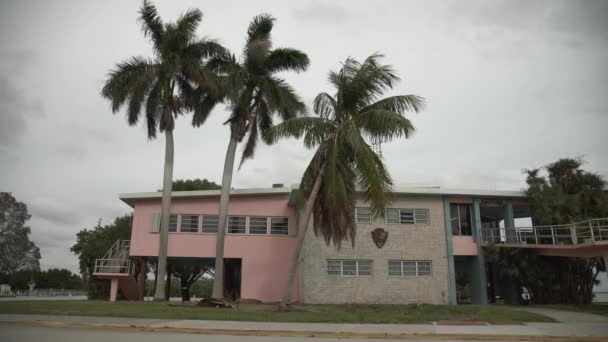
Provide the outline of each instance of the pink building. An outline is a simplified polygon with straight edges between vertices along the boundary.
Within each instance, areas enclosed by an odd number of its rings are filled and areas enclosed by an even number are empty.
[[[482,304],[491,301],[504,290],[496,283],[491,266],[483,257],[490,243],[505,248],[530,248],[543,255],[586,257],[608,257],[608,219],[598,219],[562,226],[533,227],[526,195],[518,191],[461,190],[436,188],[411,188],[398,190],[383,219],[371,217],[368,203],[356,199],[357,234],[354,247],[347,243],[340,249],[327,245],[309,230],[305,238],[296,283],[295,300],[305,303],[413,303],[457,304],[461,296],[457,292],[456,279],[466,275],[470,290],[470,302]],[[285,291],[292,253],[296,243],[296,211],[294,207],[296,189],[279,186],[265,189],[243,189],[231,191],[225,250],[225,293],[227,297],[273,302],[280,301]],[[96,264],[96,276],[112,280],[111,300],[115,300],[119,290],[125,298],[141,299],[143,295],[143,272],[134,270],[132,259],[141,257],[153,262],[158,257],[161,192],[120,194],[120,199],[134,209],[131,242],[119,242]],[[168,264],[182,260],[196,260],[214,263],[220,191],[173,191],[168,244]],[[137,282],[133,274],[140,274]]]

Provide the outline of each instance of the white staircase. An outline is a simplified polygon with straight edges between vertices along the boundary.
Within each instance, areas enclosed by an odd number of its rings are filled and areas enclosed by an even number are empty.
[[[94,273],[94,275],[111,274],[133,274],[133,269],[134,265],[129,258],[130,240],[117,240],[108,251],[101,259],[96,259]]]

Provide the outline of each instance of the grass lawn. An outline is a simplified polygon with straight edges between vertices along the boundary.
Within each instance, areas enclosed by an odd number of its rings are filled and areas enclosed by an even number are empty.
[[[551,309],[555,309],[568,311],[579,312],[608,316],[608,304],[596,304],[574,305],[565,305],[557,304],[555,305],[551,305],[535,306],[535,307]]]
[[[0,314],[42,314],[152,318],[254,321],[283,322],[374,323],[426,323],[436,321],[479,321],[502,324],[526,322],[554,322],[550,317],[500,306],[484,305],[486,306],[468,305],[458,306],[440,305],[299,305],[295,311],[279,312],[276,305],[266,304],[242,304],[236,309],[225,309],[205,307],[181,306],[177,303],[131,302],[122,302],[112,303],[105,301],[2,301],[0,305]]]

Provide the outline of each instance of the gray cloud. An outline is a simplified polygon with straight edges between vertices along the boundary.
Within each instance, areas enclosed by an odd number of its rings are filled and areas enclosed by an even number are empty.
[[[83,220],[82,213],[75,206],[62,202],[55,198],[36,198],[27,202],[28,209],[32,216],[33,217],[42,219],[57,225],[75,225],[80,224]]]
[[[336,23],[343,22],[347,18],[346,9],[335,5],[335,2],[307,2],[306,6],[301,8],[295,9],[293,12],[294,17],[298,20],[325,23]]]

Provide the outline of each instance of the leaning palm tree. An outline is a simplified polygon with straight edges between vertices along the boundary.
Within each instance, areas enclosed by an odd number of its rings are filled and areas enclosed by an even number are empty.
[[[298,223],[297,244],[292,257],[287,287],[281,306],[286,307],[291,301],[295,276],[304,239],[312,216],[315,235],[322,236],[327,244],[334,243],[338,248],[342,242],[350,240],[354,246],[356,231],[354,215],[356,192],[360,192],[369,203],[374,217],[384,215],[384,209],[389,201],[393,182],[381,158],[366,141],[389,141],[394,138],[411,136],[415,128],[403,114],[407,111],[418,111],[424,106],[424,99],[415,95],[394,96],[380,99],[384,91],[393,87],[398,78],[390,66],[378,64],[382,55],[374,54],[361,63],[349,57],[338,72],[330,72],[329,79],[336,91],[334,96],[321,92],[315,99],[313,105],[317,117],[302,117],[290,119],[269,129],[263,138],[268,143],[273,143],[282,138],[291,137],[299,138],[303,136],[306,148],[318,148],[303,175],[298,194],[298,207],[303,208]]]
[[[173,139],[174,121],[178,116],[192,111],[200,116],[205,115],[211,110],[213,106],[205,106],[207,97],[212,98],[218,97],[213,74],[204,67],[203,60],[221,54],[226,54],[224,48],[213,40],[197,38],[195,32],[202,19],[202,13],[196,9],[189,10],[172,23],[163,24],[154,6],[145,0],[139,12],[144,35],[149,38],[153,46],[154,58],[134,57],[118,64],[109,74],[102,91],[102,96],[110,101],[113,113],[118,112],[122,106],[127,107],[127,120],[130,125],[136,125],[142,115],[147,127],[148,139],[156,138],[157,130],[165,134],[165,155],[162,200],[159,253],[158,258],[158,273],[154,300],[164,300],[167,251],[168,229],[170,215],[174,144]]]
[[[292,118],[305,111],[305,105],[290,85],[275,74],[285,71],[301,72],[306,70],[309,60],[306,54],[298,50],[290,48],[278,48],[272,49],[271,34],[274,18],[266,13],[253,18],[249,26],[242,60],[238,60],[232,55],[227,54],[209,62],[220,75],[226,98],[231,104],[231,113],[226,123],[230,128],[230,138],[226,154],[222,180],[222,187],[218,220],[215,271],[212,296],[216,300],[223,299],[224,242],[227,224],[229,197],[237,145],[248,135],[241,159],[241,165],[247,158],[252,158],[260,135],[273,125],[273,116],[277,115],[284,120]],[[194,115],[194,124],[204,120],[205,115]]]

